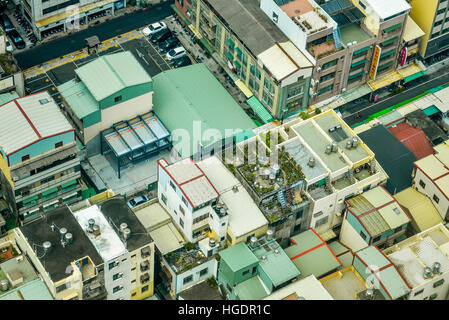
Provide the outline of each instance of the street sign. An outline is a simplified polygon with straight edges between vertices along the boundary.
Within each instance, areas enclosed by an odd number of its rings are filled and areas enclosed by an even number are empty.
[[[379,45],[376,45],[373,55],[373,57],[369,75],[372,80],[375,80],[377,72],[379,60],[380,60],[380,55],[382,50]]]
[[[407,54],[408,52],[407,47],[404,47],[401,53],[400,64],[402,66],[404,66],[407,59]]]

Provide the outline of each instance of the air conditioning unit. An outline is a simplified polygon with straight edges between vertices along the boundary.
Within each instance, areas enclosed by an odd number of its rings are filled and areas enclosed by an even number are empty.
[[[18,256],[16,259],[16,263],[17,261],[18,263],[22,261],[23,261],[23,255],[20,255],[22,256]]]
[[[342,90],[340,91],[345,92],[346,90],[346,88],[342,88]]]

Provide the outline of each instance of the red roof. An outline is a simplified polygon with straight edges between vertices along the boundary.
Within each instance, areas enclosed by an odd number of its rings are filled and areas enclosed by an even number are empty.
[[[434,150],[431,145],[425,134],[421,129],[410,126],[405,121],[394,126],[389,127],[390,132],[395,136],[415,155],[418,160],[427,156],[431,154],[434,154]]]

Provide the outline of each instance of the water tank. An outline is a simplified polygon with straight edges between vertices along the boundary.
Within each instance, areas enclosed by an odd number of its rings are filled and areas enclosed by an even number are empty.
[[[210,238],[209,241],[209,246],[212,248],[214,248],[216,244],[216,240],[214,238]]]
[[[273,229],[268,229],[266,233],[267,237],[267,240],[272,240],[274,235],[274,233]]]
[[[59,231],[60,233],[60,238],[62,242],[65,238],[66,232],[67,234],[67,229],[63,227],[63,229],[62,227]]]
[[[370,300],[373,299],[374,295],[374,290],[371,288],[370,288],[366,290],[365,294],[366,298]]]
[[[257,237],[253,236],[250,238],[250,245],[252,248],[256,248],[255,247],[258,241]]]
[[[47,241],[45,241],[42,246],[43,246],[45,253],[49,252],[51,249],[51,242]]]
[[[94,235],[97,236],[101,234],[99,226],[95,224],[92,228]]]
[[[310,167],[314,167],[315,165],[315,163],[316,161],[314,157],[310,157],[308,161],[308,166]]]
[[[338,145],[337,142],[333,141],[335,142],[332,142],[332,152],[337,152]]]
[[[357,137],[353,137],[352,140],[352,147],[356,148],[357,147],[359,142]]]
[[[67,245],[72,243],[73,241],[73,237],[72,233],[66,233],[65,238],[66,243]]]
[[[346,149],[351,149],[353,146],[353,144],[352,140],[347,140],[346,143],[346,147],[345,145]]]
[[[306,300],[304,297],[300,296],[298,296],[296,300]]]
[[[9,284],[7,279],[4,279],[0,281],[0,289],[4,292],[8,290],[8,286]]]
[[[327,145],[326,148],[325,152],[326,154],[330,154],[332,151],[332,145]]]
[[[95,220],[92,218],[88,220],[88,226],[91,228],[93,228],[95,224]]]
[[[123,231],[123,235],[125,240],[129,239],[130,238],[131,230],[129,228],[125,228]]]
[[[120,231],[123,232],[127,227],[128,229],[128,225],[125,223],[121,223],[120,226]]]
[[[423,275],[424,279],[427,279],[432,277],[432,269],[429,267],[425,267],[424,270]]]
[[[269,179],[271,183],[275,183],[276,175],[272,173],[269,175]]]
[[[441,264],[438,262],[434,262],[432,266],[432,273],[435,274],[439,274],[441,273],[440,269],[441,271]]]
[[[267,260],[267,258],[264,254],[263,257],[262,255],[260,259],[261,261],[262,262],[266,262]]]

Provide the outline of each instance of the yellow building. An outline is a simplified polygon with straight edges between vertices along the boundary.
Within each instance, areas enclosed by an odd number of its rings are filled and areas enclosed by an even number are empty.
[[[425,33],[420,43],[419,50],[420,57],[427,58],[449,49],[449,20],[445,17],[449,6],[447,1],[435,0],[411,0],[410,2],[412,9],[410,15],[413,19]]]

